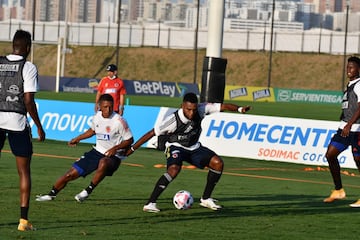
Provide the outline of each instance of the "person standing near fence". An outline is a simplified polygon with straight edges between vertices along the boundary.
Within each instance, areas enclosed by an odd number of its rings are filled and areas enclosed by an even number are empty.
[[[109,94],[113,97],[114,101],[114,112],[118,113],[122,116],[124,112],[124,104],[126,92],[126,89],[123,81],[117,75],[117,71],[118,69],[116,65],[112,64],[109,64],[106,69],[108,73],[107,77],[102,78],[98,86],[97,91],[95,102],[95,111],[96,113],[99,109],[99,99],[102,94]]]
[[[12,152],[15,156],[20,182],[20,218],[18,228],[19,231],[23,231],[36,230],[28,220],[29,202],[31,190],[31,179],[30,166],[33,150],[31,131],[30,125],[27,118],[27,113],[29,113],[37,128],[39,142],[45,140],[45,133],[40,121],[34,100],[34,96],[37,91],[38,85],[38,72],[36,66],[26,59],[31,49],[32,42],[30,33],[22,30],[17,30],[13,38],[13,53],[9,55],[0,57],[0,149],[2,149],[7,137]]]

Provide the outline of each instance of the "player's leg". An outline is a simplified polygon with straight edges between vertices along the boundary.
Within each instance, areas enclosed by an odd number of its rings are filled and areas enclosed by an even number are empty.
[[[223,161],[219,156],[215,155],[211,158],[211,159],[208,166],[209,167],[209,171],[207,177],[207,181],[206,185],[202,198],[205,199],[210,198],[213,191],[216,185],[220,179],[221,178],[224,165]]]
[[[340,170],[340,165],[338,159],[339,154],[343,151],[349,146],[350,142],[349,143],[349,138],[343,137],[341,135],[341,130],[338,130],[338,131],[333,137],[327,149],[325,156],[327,160],[332,178],[334,183],[335,189],[331,192],[330,196],[324,199],[323,201],[328,203],[333,201],[337,199],[342,199],[346,197],[346,194],[343,188]]]
[[[354,133],[354,135],[352,141],[352,149],[353,157],[359,172],[360,172],[360,133]],[[357,201],[351,204],[350,203],[350,207],[354,207],[356,208],[360,207],[360,199],[357,200]]]
[[[155,185],[150,197],[147,202],[143,207],[143,211],[150,212],[159,212],[160,210],[156,207],[156,203],[158,198],[167,187],[176,177],[181,170],[181,166],[174,164],[173,164],[169,166],[168,165],[167,172],[162,175],[158,180]]]
[[[206,185],[202,196],[200,200],[200,204],[201,206],[209,208],[213,210],[218,210],[222,208],[222,207],[214,202],[218,201],[212,198],[211,197],[212,193],[216,185],[220,179],[222,175],[224,165],[223,161],[218,155],[214,155],[211,159],[208,165],[209,168]]]
[[[6,138],[6,134],[5,130],[1,129],[0,130],[0,158],[1,156],[1,152],[4,146]]]
[[[187,154],[180,148],[171,146],[167,150],[166,157],[167,155],[167,172],[162,175],[158,180],[155,185],[150,197],[147,202],[143,207],[143,211],[150,212],[159,212],[160,210],[156,207],[156,202],[158,198],[161,194],[167,187],[176,177],[180,172],[181,170],[183,158],[187,156]]]
[[[340,167],[339,163],[338,158],[337,158],[340,153],[340,152],[337,148],[332,145],[330,145],[327,150],[326,155],[325,154],[328,163],[335,187],[335,190],[338,190],[342,188],[342,183],[340,171]]]
[[[57,179],[57,180],[48,194],[44,195],[38,195],[36,199],[36,201],[50,201],[55,199],[57,195],[62,189],[66,187],[67,183],[76,179],[80,176],[78,171],[76,168],[72,167],[66,172],[66,173]]]
[[[116,157],[105,157],[101,158],[98,164],[98,166],[94,175],[88,187],[83,190],[78,194],[74,198],[79,202],[81,202],[85,200],[93,191],[100,182],[107,176],[112,176],[114,172],[118,169],[121,163],[121,159],[119,159]]]
[[[29,230],[33,230],[33,228],[31,224],[27,222],[28,220],[29,203],[31,188],[30,158],[26,157],[16,156],[16,161],[19,178],[20,198],[20,216],[19,230],[24,231]]]
[[[193,151],[192,151],[190,159],[188,162],[201,169],[205,167],[209,168],[207,179],[204,191],[202,196],[200,200],[200,204],[201,206],[209,208],[213,210],[217,210],[221,209],[221,206],[214,203],[216,200],[211,198],[212,193],[216,185],[222,176],[222,172],[224,167],[224,162],[216,153],[209,149],[205,147],[201,146],[201,147]]]
[[[19,176],[20,200],[20,218],[18,228],[21,231],[36,230],[28,220],[29,204],[30,195],[31,191],[31,171],[30,167],[32,154],[33,153],[31,132],[30,128],[26,127],[23,131],[7,131],[9,144],[12,152],[15,156],[18,174]]]

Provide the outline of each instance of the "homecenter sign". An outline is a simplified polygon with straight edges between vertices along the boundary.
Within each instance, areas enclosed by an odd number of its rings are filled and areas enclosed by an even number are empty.
[[[203,131],[200,140],[204,145],[212,149],[220,155],[226,156],[278,161],[315,165],[327,165],[327,161],[325,157],[326,150],[332,136],[336,131],[339,123],[330,121],[311,120],[290,118],[273,117],[252,115],[246,114],[246,115],[226,113],[208,115],[203,121]],[[341,167],[356,168],[350,151],[348,149],[338,157]]]

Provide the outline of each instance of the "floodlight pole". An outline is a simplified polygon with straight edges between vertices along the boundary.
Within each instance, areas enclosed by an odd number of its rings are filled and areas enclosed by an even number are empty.
[[[34,56],[34,49],[33,45],[35,40],[35,29],[36,13],[36,0],[33,0],[32,18],[33,21],[32,26],[32,39],[31,56],[31,62],[33,62]]]
[[[210,0],[209,3],[208,26],[208,43],[206,53],[203,64],[202,80],[201,89],[201,93],[200,98],[201,102],[217,102],[222,103],[224,99],[225,83],[225,72],[226,68],[227,60],[222,58],[223,30],[224,14],[225,4],[225,0]]]
[[[121,10],[122,2],[121,0],[119,1],[118,12],[117,32],[117,36],[116,51],[116,66],[120,67],[119,66],[119,57],[120,45],[119,47],[120,43],[120,31],[121,15]]]
[[[347,54],[347,40],[348,28],[348,24],[349,6],[349,0],[347,0],[346,11],[345,31],[344,47],[343,62],[343,66],[342,83],[342,90],[344,90],[345,86],[345,74]]]
[[[199,20],[199,16],[200,4],[200,0],[197,0],[197,7],[196,24],[195,33],[194,50],[195,54],[194,59],[194,74],[193,83],[196,84],[197,75],[197,71],[198,55],[198,38]]]
[[[271,85],[271,80],[272,64],[272,60],[273,44],[273,40],[274,22],[275,4],[275,0],[273,0],[272,7],[271,25],[270,42],[270,50],[269,59],[268,76],[268,82],[267,87],[269,88]]]
[[[65,69],[65,61],[67,48],[68,36],[68,20],[69,16],[68,12],[70,11],[70,7],[69,4],[71,4],[71,0],[66,0],[65,3],[66,4],[65,9],[65,21],[64,34],[63,43],[62,54],[61,71],[61,77],[64,77]]]

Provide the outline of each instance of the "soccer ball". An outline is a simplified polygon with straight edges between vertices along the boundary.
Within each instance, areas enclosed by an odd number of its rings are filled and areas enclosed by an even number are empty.
[[[174,195],[173,199],[173,203],[176,208],[180,210],[185,210],[191,208],[192,204],[193,204],[194,200],[190,192],[185,190],[180,190]]]

